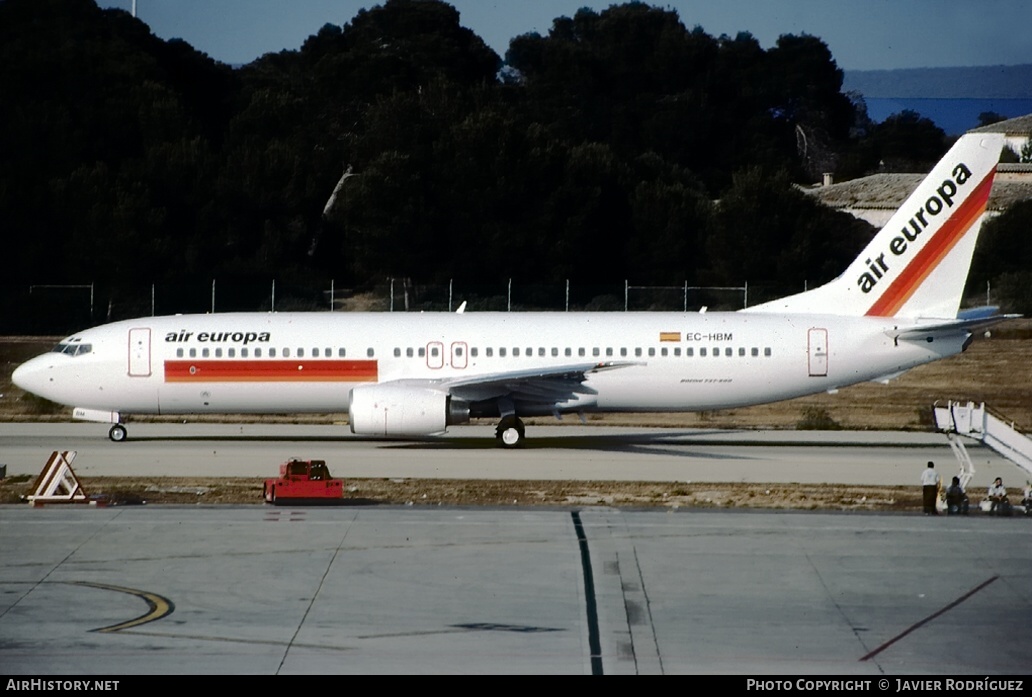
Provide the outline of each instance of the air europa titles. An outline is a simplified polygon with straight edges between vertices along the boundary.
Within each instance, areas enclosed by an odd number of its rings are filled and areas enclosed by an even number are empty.
[[[178,332],[170,332],[166,334],[165,341],[169,343],[180,343],[187,342],[192,339],[201,343],[241,343],[245,345],[254,342],[270,342],[270,332],[205,332],[195,333],[182,330]]]
[[[951,179],[945,179],[936,190],[936,195],[930,196],[903,227],[899,236],[893,237],[889,243],[888,252],[897,257],[905,255],[911,245],[926,228],[933,224],[934,218],[944,211],[954,207],[954,198],[958,192],[973,176],[966,164],[960,163],[953,170]],[[864,260],[869,270],[858,276],[857,283],[863,293],[869,293],[890,269],[890,263],[886,260],[887,252]]]

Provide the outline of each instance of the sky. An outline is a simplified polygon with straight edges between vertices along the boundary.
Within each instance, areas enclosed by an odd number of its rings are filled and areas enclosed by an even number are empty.
[[[648,3],[675,11],[688,29],[698,26],[713,37],[748,31],[767,49],[783,34],[809,34],[825,40],[840,69],[849,70],[1032,64],[1032,3],[1028,0],[747,0],[668,0]],[[383,4],[384,0],[136,0],[137,15],[160,39],[180,38],[213,58],[231,64],[247,64],[265,53],[299,49],[304,40],[328,23],[341,26],[349,22],[359,10]],[[547,34],[555,17],[574,15],[582,6],[601,11],[615,2],[584,0],[449,0],[460,13],[460,24],[474,31],[503,58],[510,39],[528,32]],[[97,0],[99,7],[131,10],[134,0]]]

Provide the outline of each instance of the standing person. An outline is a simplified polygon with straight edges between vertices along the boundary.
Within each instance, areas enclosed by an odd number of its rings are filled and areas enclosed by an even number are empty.
[[[921,478],[923,498],[923,511],[925,515],[937,515],[936,502],[940,481],[940,475],[935,471],[933,462],[929,461],[926,468],[922,473]]]
[[[990,514],[1009,515],[1010,513],[1006,490],[1002,483],[1002,478],[997,477],[988,489],[987,496],[990,502]]]

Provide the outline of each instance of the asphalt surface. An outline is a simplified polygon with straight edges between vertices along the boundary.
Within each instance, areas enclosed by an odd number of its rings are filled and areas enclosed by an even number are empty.
[[[112,507],[0,505],[0,674],[30,676],[393,674],[717,674],[747,678],[775,675],[848,676],[871,681],[870,691],[897,691],[895,680],[879,688],[886,675],[997,676],[1027,674],[1032,643],[1032,541],[1028,519],[901,514],[580,508],[157,506]],[[129,443],[110,444],[104,428],[89,424],[24,425],[0,424],[0,458],[10,473],[36,473],[51,450],[77,450],[76,471],[96,476],[139,470],[162,476],[200,469],[235,476],[262,476],[284,456],[325,457],[339,476],[439,476],[586,476],[673,477],[698,480],[712,475],[795,481],[804,476],[912,484],[929,456],[953,467],[945,437],[928,434],[746,434],[641,430],[533,430],[526,449],[501,452],[475,428],[443,439],[396,443],[353,439],[342,429],[134,424]],[[1017,468],[977,449],[979,475],[1017,480]]]

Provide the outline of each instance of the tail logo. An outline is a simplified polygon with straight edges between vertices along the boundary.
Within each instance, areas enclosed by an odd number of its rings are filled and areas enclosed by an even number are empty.
[[[953,168],[952,179],[946,179],[926,201],[902,228],[900,235],[892,238],[888,246],[888,251],[892,256],[899,257],[905,255],[910,246],[927,227],[934,222],[934,218],[944,211],[953,208],[954,198],[962,187],[971,179],[972,173],[966,165],[962,163]],[[887,253],[883,252],[875,257],[864,260],[869,270],[861,274],[856,283],[864,294],[869,293],[890,269],[890,264],[886,260]]]

